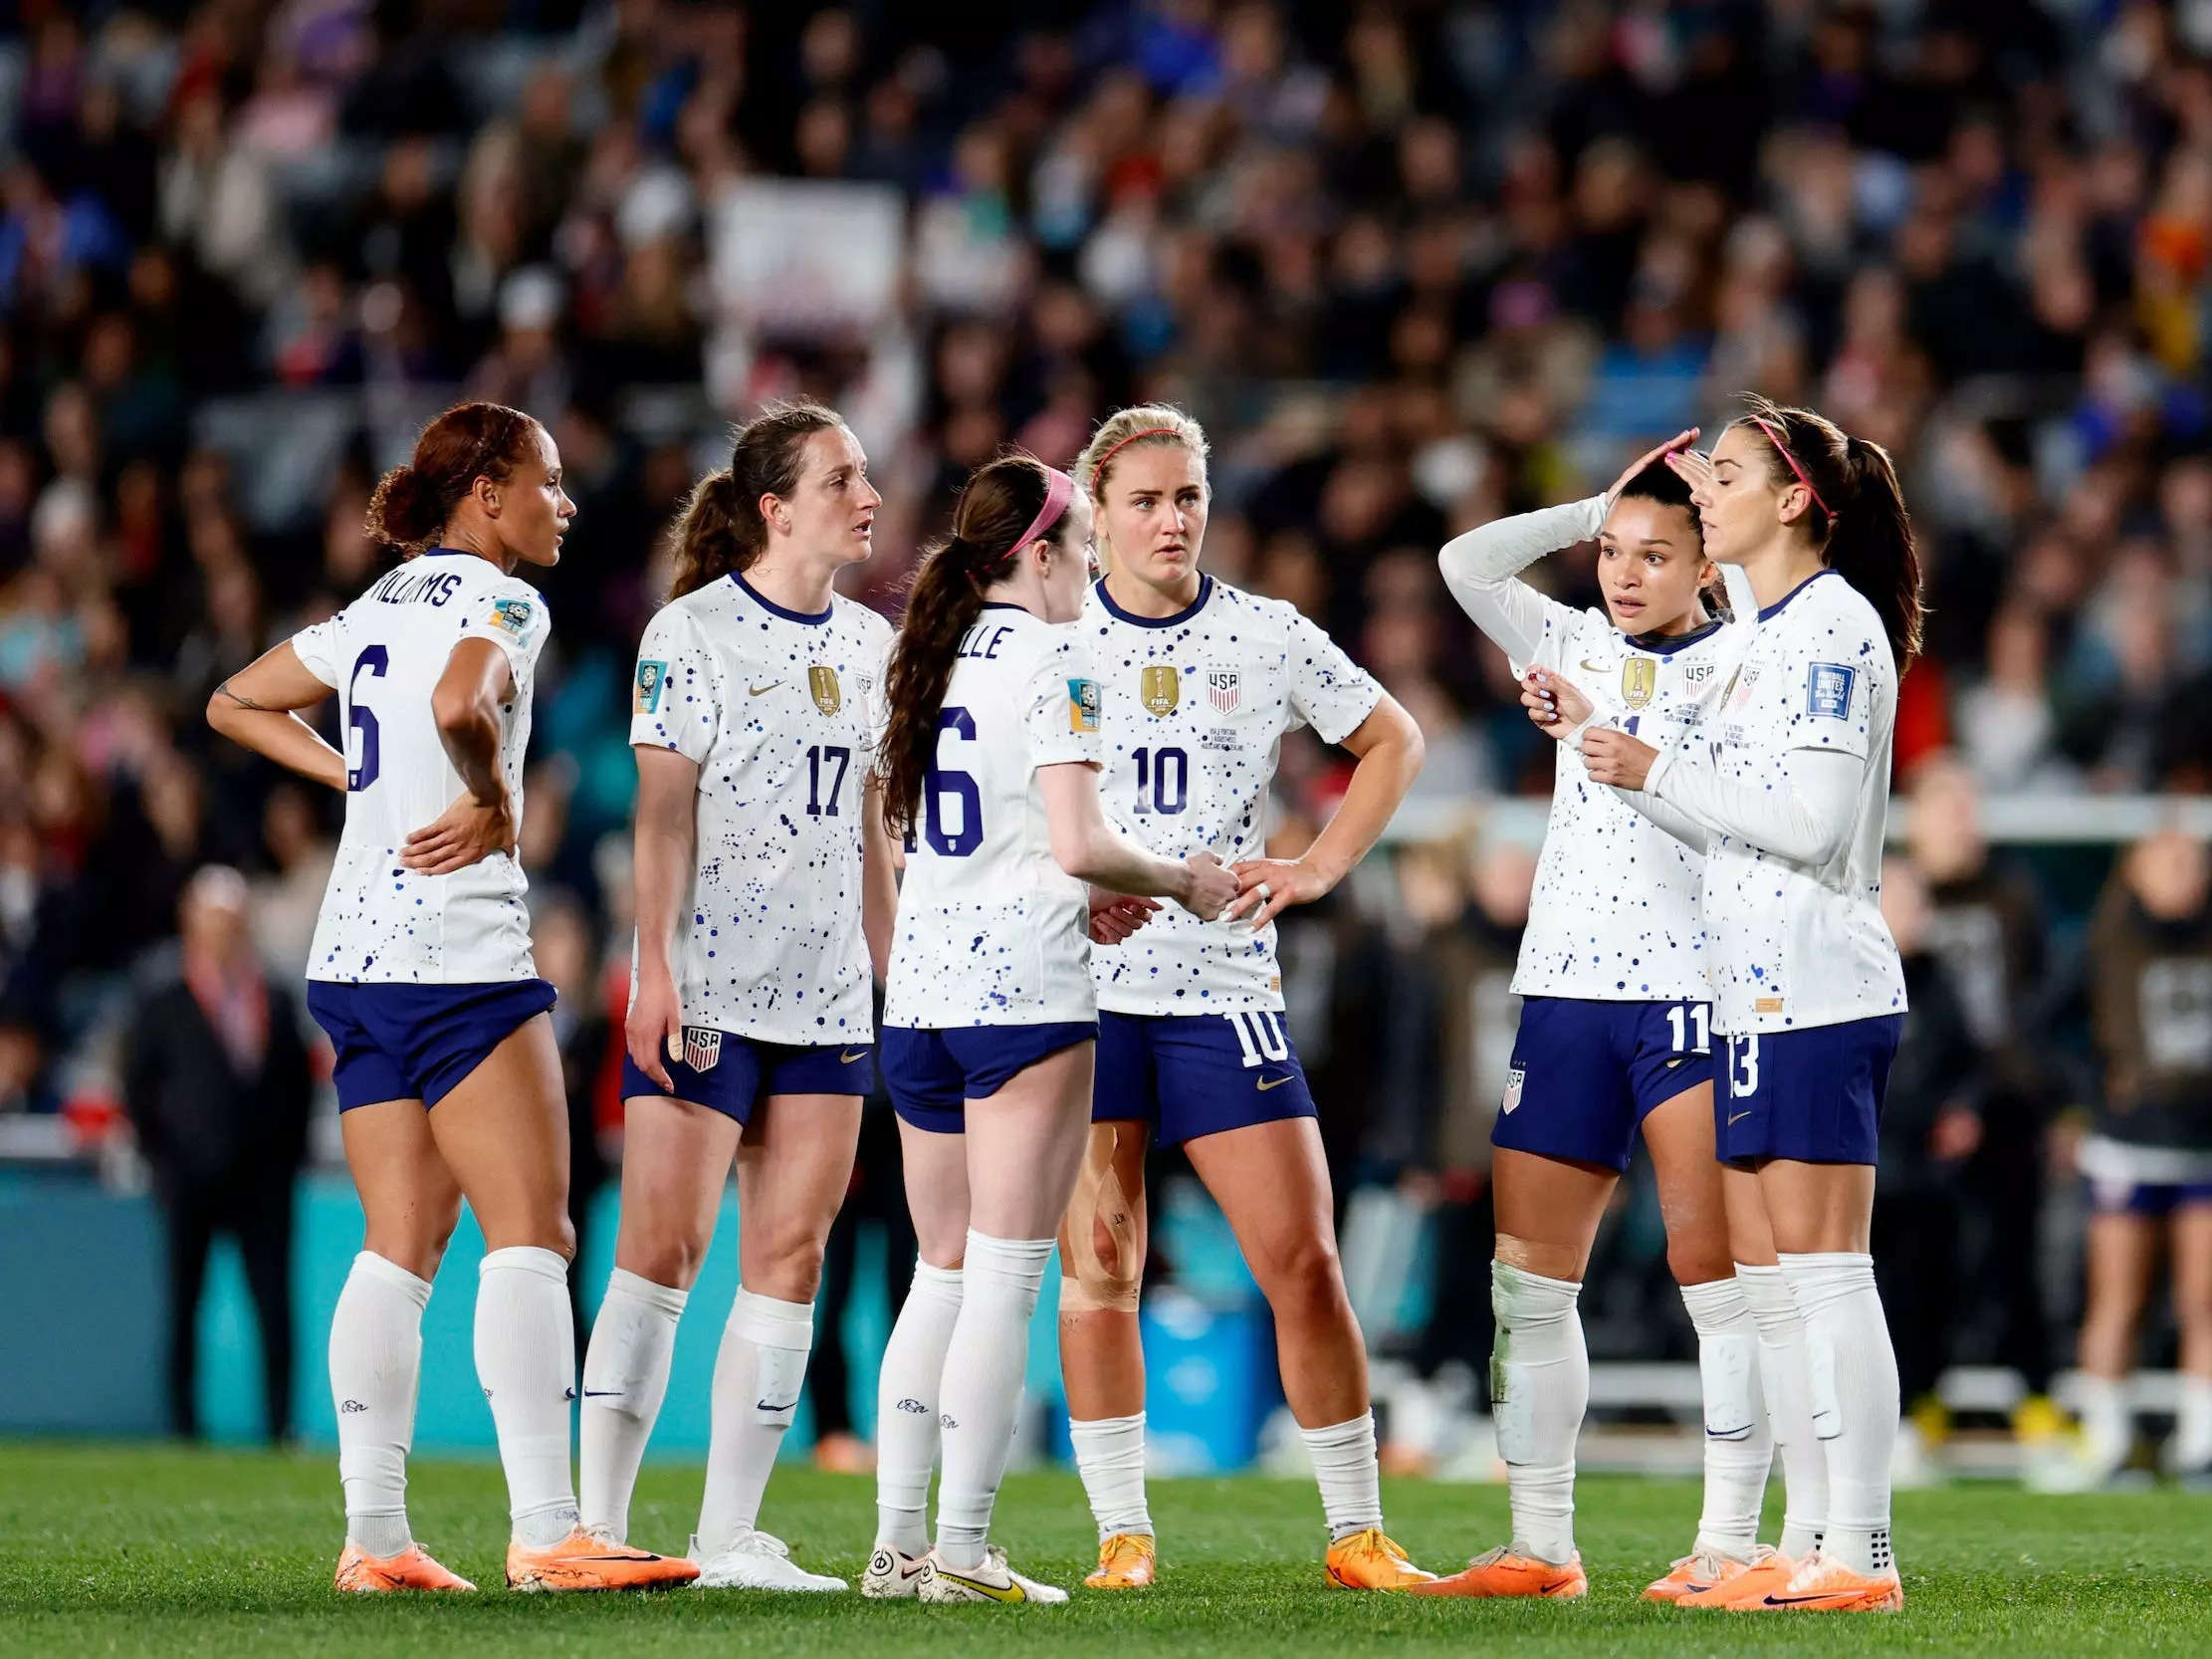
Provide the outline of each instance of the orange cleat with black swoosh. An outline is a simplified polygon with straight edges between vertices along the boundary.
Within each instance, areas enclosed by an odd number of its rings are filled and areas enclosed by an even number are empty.
[[[334,1586],[339,1592],[362,1594],[393,1593],[415,1591],[474,1591],[477,1585],[444,1567],[413,1541],[401,1553],[388,1557],[370,1556],[357,1542],[347,1540],[335,1570]]]
[[[699,1577],[700,1567],[688,1558],[664,1556],[619,1542],[604,1533],[580,1528],[549,1547],[534,1547],[516,1541],[509,1544],[506,1567],[509,1588],[525,1593],[664,1589],[691,1582]]]
[[[1871,1574],[1862,1574],[1833,1559],[1815,1553],[1785,1584],[1754,1601],[1738,1595],[1728,1603],[1732,1611],[1804,1611],[1892,1612],[1903,1609],[1902,1585],[1894,1567]]]
[[[1500,1546],[1473,1558],[1466,1568],[1456,1574],[1410,1586],[1409,1593],[1420,1595],[1486,1598],[1522,1597],[1526,1598],[1573,1599],[1588,1595],[1588,1582],[1578,1552],[1566,1563],[1555,1563],[1512,1551],[1510,1546]]]

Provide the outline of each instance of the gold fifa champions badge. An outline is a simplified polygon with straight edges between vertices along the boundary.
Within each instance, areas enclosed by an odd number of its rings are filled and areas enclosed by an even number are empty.
[[[1179,705],[1180,685],[1178,669],[1171,665],[1145,667],[1142,671],[1140,683],[1141,702],[1148,712],[1156,717],[1164,717],[1174,712]]]
[[[824,665],[811,665],[808,669],[808,682],[814,705],[826,716],[835,716],[841,708],[841,692],[835,668]]]
[[[1623,660],[1621,688],[1624,699],[1630,709],[1641,709],[1649,705],[1656,690],[1658,663],[1655,658],[1632,656]]]

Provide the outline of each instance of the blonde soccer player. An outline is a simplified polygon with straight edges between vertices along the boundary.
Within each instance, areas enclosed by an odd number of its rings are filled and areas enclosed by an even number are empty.
[[[1495,1327],[1491,1404],[1507,1475],[1510,1539],[1423,1594],[1572,1598],[1588,1592],[1573,1528],[1576,1450],[1590,1387],[1578,1299],[1598,1227],[1640,1138],[1653,1160],[1670,1265],[1698,1339],[1704,1422],[1704,1503],[1690,1550],[1643,1592],[1664,1602],[1709,1595],[1763,1559],[1757,1534],[1774,1443],[1763,1393],[1801,1401],[1802,1331],[1773,1261],[1734,1260],[1714,1136],[1707,924],[1700,912],[1703,856],[1590,781],[1576,753],[1564,750],[1512,990],[1523,999],[1507,1083],[1492,1132],[1497,1239],[1490,1275]],[[1754,602],[1740,571],[1730,568],[1732,620],[1708,610],[1706,592],[1719,579],[1701,544],[1689,486],[1662,460],[1695,439],[1694,428],[1640,457],[1600,496],[1483,525],[1446,544],[1438,563],[1454,598],[1519,672],[1539,666],[1574,672],[1617,708],[1625,730],[1659,742],[1704,723],[1749,640]],[[1803,1413],[1787,1432],[1790,1513],[1783,1547],[1808,1547],[1825,1502],[1825,1464]],[[1544,556],[1594,539],[1603,608],[1577,609],[1547,596],[1517,574]],[[1778,1372],[1774,1388],[1761,1389],[1761,1366]]]
[[[1708,557],[1743,569],[1759,604],[1756,632],[1709,722],[1659,748],[1593,713],[1572,672],[1537,668],[1523,697],[1540,726],[1578,744],[1590,778],[1706,853],[1704,889],[1716,1031],[1726,1038],[1714,1107],[1718,1156],[1753,1177],[1785,1285],[1806,1331],[1812,1415],[1828,1471],[1828,1510],[1819,1543],[1797,1559],[1775,1556],[1699,1603],[1741,1610],[1890,1611],[1904,1601],[1890,1538],[1890,1461],[1898,1423],[1898,1374],[1869,1252],[1880,1113],[1906,1006],[1901,962],[1880,912],[1880,880],[1899,669],[1919,648],[1919,565],[1913,530],[1887,453],[1811,411],[1753,398],[1708,455],[1679,450],[1667,462],[1690,483]]]
[[[304,630],[225,682],[209,703],[210,724],[237,743],[346,795],[343,831],[313,943],[308,1005],[332,1042],[343,1143],[367,1227],[334,1311],[330,1349],[347,1533],[335,1584],[350,1592],[472,1589],[414,1541],[404,1502],[426,1304],[464,1195],[484,1235],[474,1325],[476,1369],[496,1427],[512,1508],[507,1582],[523,1591],[656,1587],[692,1578],[692,1563],[609,1544],[580,1528],[568,1457],[575,1365],[566,1277],[574,1242],[567,1217],[568,1131],[561,1069],[548,1015],[555,993],[535,971],[518,846],[535,666],[550,629],[545,602],[519,572],[554,564],[572,513],[553,437],[529,414],[481,401],[451,408],[423,429],[409,463],[385,475],[371,499],[366,530],[406,560],[333,617]],[[348,744],[342,756],[294,715],[336,690]]]
[[[1333,1230],[1331,1186],[1308,1084],[1285,1026],[1273,920],[1285,907],[1327,895],[1369,850],[1417,777],[1424,755],[1420,730],[1404,709],[1291,604],[1243,592],[1200,570],[1210,499],[1207,439],[1198,422],[1171,406],[1125,408],[1099,426],[1075,470],[1094,511],[1108,570],[1085,598],[1081,629],[1101,683],[1102,791],[1108,813],[1146,845],[1168,856],[1214,854],[1234,865],[1252,905],[1231,921],[1169,913],[1093,958],[1100,1010],[1096,1091],[1082,1172],[1062,1228],[1061,1352],[1075,1453],[1101,1539],[1093,1588],[1138,1589],[1154,1581],[1157,1546],[1145,1491],[1145,1390],[1137,1302],[1147,1241],[1144,1164],[1148,1143],[1180,1144],[1225,1214],[1274,1316],[1283,1387],[1314,1465],[1326,1527],[1325,1575],[1339,1587],[1393,1590],[1430,1579],[1385,1533],[1363,1338],[1343,1285]],[[1282,736],[1305,725],[1357,761],[1341,807],[1310,848],[1294,861],[1263,858],[1268,796]]]
[[[666,1389],[677,1326],[709,1246],[733,1164],[738,1178],[740,1288],[725,1323],[715,1370],[704,1502],[692,1547],[702,1586],[836,1592],[845,1581],[799,1567],[782,1541],[757,1525],[765,1489],[803,1388],[825,1240],[850,1182],[863,1097],[874,1081],[871,967],[886,951],[896,882],[870,780],[890,624],[832,590],[837,573],[870,557],[878,495],[857,438],[831,409],[803,402],[772,406],[736,432],[728,465],[700,481],[678,527],[672,596],[644,631],[631,694],[631,739],[640,777],[634,842],[637,935],[622,1086],[625,1107],[621,1218],[613,1269],[593,1325],[583,1373],[581,1492],[584,1523],[624,1540],[637,1471]]]
[[[920,1248],[915,1279],[884,1355],[879,1389],[878,1534],[862,1588],[870,1596],[917,1595],[923,1602],[1065,1602],[1066,1592],[1016,1573],[989,1537],[995,1496],[1010,1451],[1034,1305],[1088,1135],[1098,1006],[1089,967],[1089,912],[1133,909],[1113,894],[1171,897],[1196,918],[1213,919],[1237,900],[1238,878],[1209,852],[1162,857],[1112,827],[1101,804],[1101,685],[1088,642],[1075,627],[1092,567],[1092,507],[1067,474],[1014,454],[980,467],[963,489],[950,535],[928,553],[916,578],[891,664],[880,766],[886,821],[907,844],[881,1042],[885,1076],[901,1125],[907,1191]],[[933,1459],[943,1459],[934,1545],[923,1513]]]

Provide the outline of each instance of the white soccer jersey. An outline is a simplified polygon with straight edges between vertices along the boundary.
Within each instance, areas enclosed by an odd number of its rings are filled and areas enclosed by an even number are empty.
[[[1907,1004],[1898,954],[1880,912],[1880,880],[1898,677],[1880,618],[1872,604],[1836,573],[1824,571],[1760,613],[1754,638],[1701,737],[1720,783],[1744,794],[1777,790],[1790,752],[1811,749],[1841,751],[1865,761],[1851,832],[1828,864],[1814,868],[1720,832],[1709,843],[1703,907],[1711,932],[1715,1031],[1743,1035],[1829,1025],[1903,1012]]]
[[[534,668],[550,628],[546,602],[530,585],[473,554],[434,549],[383,577],[337,615],[300,631],[291,642],[307,669],[339,692],[349,780],[343,830],[315,932],[308,975],[311,980],[343,983],[478,984],[535,978],[523,871],[515,858],[498,851],[450,875],[416,875],[397,860],[407,834],[437,820],[466,790],[447,756],[432,713],[432,694],[457,643],[470,637],[490,640],[506,655],[513,677],[512,694],[501,710],[501,765],[521,824],[525,756],[531,729]]]
[[[1552,803],[1512,988],[1516,995],[1611,1001],[1688,1001],[1709,997],[1706,931],[1701,912],[1704,857],[1589,777],[1580,751],[1563,744],[1557,750]],[[1662,750],[1706,721],[1753,630],[1749,584],[1728,572],[1736,620],[1662,640],[1624,635],[1604,610],[1571,608],[1509,575],[1544,554],[1596,537],[1607,513],[1605,496],[1483,527],[1447,548],[1442,565],[1456,599],[1507,654],[1516,675],[1541,665],[1585,691],[1599,711],[1592,722],[1621,728]]]
[[[927,781],[908,842],[884,1015],[885,1026],[918,1029],[1061,1023],[1094,1020],[1097,1004],[1090,975],[1086,887],[1055,862],[1036,770],[1047,765],[1100,762],[1099,689],[1085,640],[1075,627],[1050,624],[1016,605],[989,603],[961,644],[941,710],[937,769]]]
[[[1175,859],[1210,850],[1226,864],[1261,855],[1267,797],[1283,734],[1308,724],[1327,742],[1340,742],[1374,711],[1383,689],[1320,629],[1285,601],[1256,596],[1205,577],[1197,600],[1178,614],[1156,620],[1126,613],[1094,583],[1080,620],[1102,683],[1105,807],[1116,822],[1155,852]],[[1093,952],[1100,1007],[1125,1014],[1174,1015],[1284,1009],[1272,922],[1256,933],[1243,921],[1205,922],[1178,906],[1164,905],[1130,940]]]
[[[776,606],[735,574],[670,602],[650,621],[640,646],[632,693],[631,744],[677,751],[700,766],[695,875],[679,909],[670,958],[686,1023],[781,1045],[818,1046],[872,1040],[871,971],[862,925],[863,786],[874,765],[890,624],[864,605],[837,595],[827,610],[809,615]]]

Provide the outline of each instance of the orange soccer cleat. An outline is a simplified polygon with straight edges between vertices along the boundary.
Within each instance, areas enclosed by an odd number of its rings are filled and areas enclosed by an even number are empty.
[[[1837,1611],[1889,1612],[1902,1610],[1903,1600],[1900,1580],[1894,1568],[1864,1575],[1830,1558],[1817,1554],[1809,1556],[1787,1583],[1755,1601],[1736,1596],[1729,1603],[1732,1610]]]
[[[1740,1597],[1748,1607],[1760,1607],[1765,1595],[1785,1587],[1801,1563],[1772,1548],[1762,1545],[1757,1548],[1751,1565],[1709,1590],[1689,1593],[1677,1597],[1675,1605],[1712,1609],[1736,1610],[1736,1602]]]
[[[1473,1558],[1461,1572],[1412,1587],[1411,1594],[1462,1597],[1520,1597],[1568,1599],[1584,1597],[1588,1591],[1588,1582],[1578,1552],[1566,1563],[1552,1563],[1529,1555],[1513,1553],[1509,1546],[1500,1546]]]
[[[1710,1549],[1694,1549],[1691,1554],[1673,1561],[1668,1572],[1649,1585],[1642,1593],[1642,1600],[1678,1604],[1694,1599],[1701,1600],[1718,1592],[1725,1585],[1731,1584],[1771,1552],[1762,1548],[1748,1562]]]
[[[1436,1575],[1416,1566],[1403,1548],[1376,1526],[1334,1541],[1327,1550],[1325,1570],[1328,1581],[1334,1586],[1352,1589],[1389,1590],[1417,1588],[1435,1581]]]
[[[344,1546],[334,1574],[334,1588],[340,1592],[366,1594],[411,1591],[474,1591],[478,1586],[447,1569],[413,1541],[397,1555],[382,1558],[371,1556],[349,1538]]]
[[[555,1592],[669,1588],[696,1580],[701,1569],[687,1558],[663,1556],[616,1541],[604,1534],[579,1528],[557,1542],[541,1548],[511,1541],[507,1558],[507,1580],[511,1589],[524,1592]]]
[[[1115,1533],[1100,1544],[1098,1568],[1083,1579],[1085,1586],[1096,1589],[1139,1589],[1152,1585],[1156,1572],[1156,1539],[1150,1534]]]

